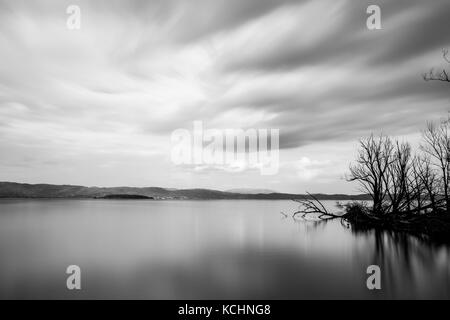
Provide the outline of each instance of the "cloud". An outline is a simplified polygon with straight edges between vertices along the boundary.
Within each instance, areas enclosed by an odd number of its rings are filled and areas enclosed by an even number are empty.
[[[318,175],[323,174],[323,168],[329,166],[330,162],[329,160],[324,161],[312,160],[310,158],[306,157],[302,157],[301,159],[294,163],[294,165],[297,171],[297,175],[302,179],[308,181],[312,179],[317,177]]]
[[[151,185],[198,186],[209,187],[215,182],[231,188],[240,184],[279,189],[269,181],[283,181],[293,189],[299,186],[288,178],[298,171],[294,166],[287,167],[271,180],[260,179],[251,168],[243,167],[237,180],[236,174],[227,175],[224,167],[209,171],[192,168],[174,168],[170,160],[170,134],[178,128],[191,128],[193,121],[200,120],[209,128],[280,129],[280,159],[287,163],[303,163],[303,176],[311,183],[318,179],[325,181],[314,166],[330,161],[334,155],[327,152],[334,145],[346,144],[346,151],[362,136],[381,131],[395,135],[417,135],[427,119],[432,120],[445,115],[449,108],[449,88],[445,83],[425,83],[420,75],[432,67],[442,68],[441,49],[450,46],[449,20],[450,6],[447,0],[428,2],[416,0],[383,1],[231,0],[76,1],[81,9],[81,29],[72,31],[66,28],[66,9],[73,1],[0,1],[0,143],[2,180],[23,180],[26,176],[40,181],[102,185],[106,183]],[[368,4],[379,4],[382,15],[382,30],[369,31],[366,26]],[[339,159],[333,166],[341,169],[347,166],[350,156]],[[145,175],[135,174],[133,167],[144,169]],[[54,164],[54,173],[50,173],[49,164]],[[91,176],[79,172],[99,172]],[[329,167],[319,172],[331,172]]]
[[[381,8],[383,30],[371,31],[366,28],[366,9],[373,1],[360,1],[356,3],[349,1],[329,1],[325,0],[312,2],[296,8],[295,12],[289,11],[279,16],[295,19],[295,23],[279,34],[275,31],[276,37],[272,38],[270,34],[260,39],[256,38],[247,46],[244,54],[236,54],[227,63],[227,67],[232,70],[289,70],[303,66],[320,65],[330,65],[346,63],[359,64],[374,64],[378,66],[387,64],[400,63],[426,53],[432,50],[439,50],[450,43],[450,34],[443,31],[449,29],[450,25],[448,18],[450,11],[450,4],[444,0],[436,1],[432,6],[428,6],[422,1],[375,1]],[[315,23],[319,16],[321,22]],[[263,45],[265,50],[260,50]]]

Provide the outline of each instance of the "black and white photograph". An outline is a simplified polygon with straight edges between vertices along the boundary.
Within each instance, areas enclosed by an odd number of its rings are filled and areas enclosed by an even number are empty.
[[[167,311],[189,319],[218,319],[223,315],[272,317],[274,305],[266,301],[343,300],[450,300],[450,0],[65,0],[0,0],[0,300],[152,300],[186,301]],[[255,301],[212,308],[197,302],[210,301]]]

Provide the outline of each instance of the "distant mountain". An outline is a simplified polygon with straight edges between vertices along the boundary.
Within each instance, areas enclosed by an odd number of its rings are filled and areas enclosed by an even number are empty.
[[[170,189],[155,187],[146,187],[142,188],[130,187],[114,187],[110,188],[69,185],[33,184],[27,184],[8,182],[0,182],[0,198],[99,198],[117,195],[126,196],[142,196],[161,200],[168,199],[202,199],[206,200],[211,199],[269,199],[273,200],[294,199],[304,199],[308,195],[300,194],[276,193],[246,193],[223,191],[204,189]],[[320,200],[370,200],[369,195],[353,195],[335,194],[331,195],[325,194],[314,194]]]
[[[155,199],[152,197],[145,196],[141,195],[125,194],[112,194],[110,195],[106,195],[102,197],[98,197],[95,199],[108,199],[115,200],[113,199],[138,200],[148,200]]]
[[[276,193],[275,191],[267,189],[259,189],[245,188],[242,188],[238,189],[231,189],[224,191],[227,192],[231,193],[248,194],[267,194]]]

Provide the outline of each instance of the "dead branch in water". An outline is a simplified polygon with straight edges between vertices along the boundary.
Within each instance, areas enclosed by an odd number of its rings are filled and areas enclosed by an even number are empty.
[[[293,213],[292,217],[296,219],[296,216],[301,215],[301,218],[307,218],[308,215],[314,214],[318,215],[317,218],[321,220],[325,220],[337,218],[341,218],[341,216],[330,213],[325,207],[320,200],[317,199],[313,194],[307,193],[310,198],[302,199],[294,199],[292,200],[300,204],[299,210]]]

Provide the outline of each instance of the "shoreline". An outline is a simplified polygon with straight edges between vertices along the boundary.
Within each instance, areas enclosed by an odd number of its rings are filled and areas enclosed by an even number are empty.
[[[450,245],[450,215],[444,212],[432,213],[420,215],[412,214],[407,214],[400,216],[389,216],[380,217],[360,211],[351,209],[341,217],[344,221],[348,222],[355,232],[379,231],[400,233],[404,233],[415,237],[420,240],[432,243]]]
[[[0,197],[0,201],[5,200],[128,200],[151,201],[292,201],[292,199],[261,198],[172,198],[136,199],[112,199],[97,197],[35,197]],[[364,201],[366,200],[352,199],[343,199],[339,200],[333,199],[322,199],[322,201],[334,201],[332,202],[341,201]]]

